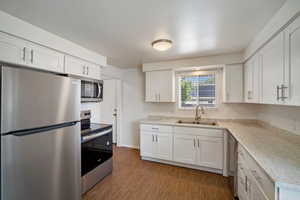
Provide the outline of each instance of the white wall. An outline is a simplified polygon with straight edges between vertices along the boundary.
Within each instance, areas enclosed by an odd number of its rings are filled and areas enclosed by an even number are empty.
[[[138,147],[139,143],[139,120],[143,119],[143,118],[147,117],[147,112],[145,111],[144,94],[144,74],[139,69],[133,68],[135,69],[128,69],[123,71],[123,90],[122,88],[123,96],[123,103],[122,107],[123,109],[122,130],[122,134],[120,137],[122,147],[123,146]]]
[[[300,107],[293,106],[289,106],[269,105],[259,105],[259,110],[257,118],[260,120],[267,122],[276,127],[278,127],[289,131],[300,135]]]

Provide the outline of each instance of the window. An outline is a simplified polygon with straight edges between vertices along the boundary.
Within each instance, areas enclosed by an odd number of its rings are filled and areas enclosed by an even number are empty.
[[[213,72],[197,72],[199,73],[195,73],[184,75],[180,75],[179,78],[179,107],[182,108],[192,108],[196,106],[197,105],[202,105],[206,107],[216,107],[216,86],[215,73]]]

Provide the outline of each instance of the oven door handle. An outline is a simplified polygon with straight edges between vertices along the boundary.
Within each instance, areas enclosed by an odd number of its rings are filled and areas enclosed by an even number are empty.
[[[83,136],[82,139],[82,143],[92,140],[96,138],[104,135],[110,132],[112,132],[112,128],[109,129],[99,133],[86,136]]]

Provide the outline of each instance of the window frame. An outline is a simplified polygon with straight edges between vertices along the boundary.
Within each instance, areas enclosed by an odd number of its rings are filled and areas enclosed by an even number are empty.
[[[178,110],[194,110],[196,106],[188,107],[182,107],[181,104],[181,77],[184,76],[188,76],[205,75],[209,75],[214,74],[215,78],[215,102],[214,106],[210,107],[205,106],[204,108],[207,109],[212,110],[216,110],[218,107],[219,93],[219,89],[218,70],[216,69],[214,70],[207,70],[189,71],[176,73],[176,100],[177,104],[176,106]]]

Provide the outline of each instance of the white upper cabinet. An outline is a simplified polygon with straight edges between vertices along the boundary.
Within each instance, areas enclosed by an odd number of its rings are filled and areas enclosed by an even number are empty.
[[[257,54],[247,61],[244,66],[244,92],[245,102],[250,103],[260,103],[261,101],[261,55]]]
[[[282,31],[269,40],[256,54],[245,63],[244,68],[244,96],[245,102],[252,103],[274,104],[285,105],[291,105],[300,106],[300,78],[299,80],[300,69],[300,17],[298,17]]]
[[[26,67],[52,72],[61,73],[65,73],[81,77],[98,80],[101,79],[101,67],[99,66],[71,56],[66,56],[62,53],[40,45],[35,43],[31,42],[0,32],[0,61],[6,63],[10,64],[19,65]]]
[[[284,33],[285,33],[285,54],[286,52],[285,60],[286,60],[285,64],[284,83],[283,83],[285,87],[282,89],[281,94],[281,98],[283,98],[287,104],[292,105],[296,105],[300,106],[300,17],[298,17],[294,22],[287,27]]]
[[[48,49],[48,48],[33,44],[30,44],[30,65],[35,68],[57,72],[64,73],[64,55],[55,51]]]
[[[89,77],[93,79],[100,80],[101,78],[101,67],[97,65],[93,64],[87,64],[87,73]]]
[[[101,70],[100,66],[95,65],[74,57],[70,56],[66,56],[65,59],[65,72],[72,75],[81,77],[95,79],[97,80],[101,78]]]
[[[243,93],[243,65],[241,64],[235,64],[231,65],[225,65],[223,71],[223,85],[224,89],[223,96],[223,102],[226,103],[239,103],[243,102],[244,98]]]
[[[27,51],[26,47],[27,43],[22,40],[16,38],[0,32],[0,60],[4,62],[15,64],[24,65],[26,64],[26,61],[29,61],[27,52],[29,49]]]
[[[7,63],[20,65],[43,70],[61,73],[65,72],[64,71],[64,55],[62,54],[42,46],[29,42],[22,40],[4,33],[0,33],[0,50],[1,52],[0,56],[0,60]]]
[[[146,72],[146,99],[145,97],[146,102],[175,102],[175,78],[174,71],[170,70],[164,70],[160,71],[156,71]]]
[[[281,95],[282,85],[284,81],[284,35],[281,31],[281,33],[271,40],[267,45],[263,47],[260,53],[262,57],[262,103],[269,104],[280,104],[282,103],[281,99]]]

